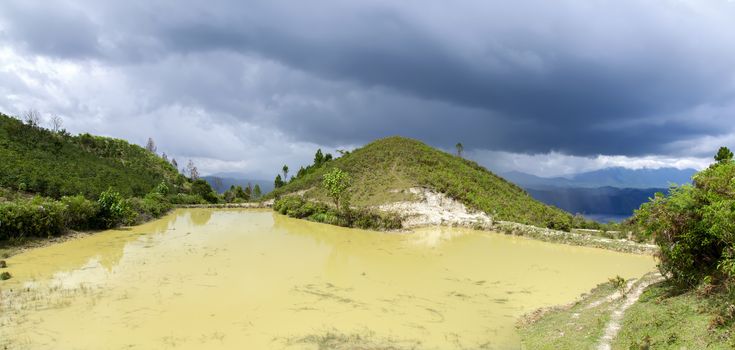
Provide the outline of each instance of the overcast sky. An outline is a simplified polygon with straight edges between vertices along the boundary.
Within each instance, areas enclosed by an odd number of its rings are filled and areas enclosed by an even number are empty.
[[[255,178],[271,179],[285,162],[293,168],[310,162],[317,147],[329,150],[357,147],[376,138],[393,135],[414,137],[447,151],[462,141],[468,156],[496,171],[519,170],[547,177],[614,166],[639,167],[704,167],[720,145],[735,146],[735,2],[726,0],[435,1],[431,0],[379,1],[149,1],[60,1],[3,0],[0,6],[0,112],[17,115],[30,108],[62,117],[67,130],[115,136],[143,145],[152,136],[159,148],[180,161],[194,159],[203,173],[239,172]]]

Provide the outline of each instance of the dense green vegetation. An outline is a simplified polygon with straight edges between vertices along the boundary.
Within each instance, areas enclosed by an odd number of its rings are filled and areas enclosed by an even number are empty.
[[[186,180],[169,162],[139,146],[121,140],[84,134],[73,136],[63,131],[56,132],[27,124],[0,113],[0,187],[30,192],[52,198],[81,194],[90,199],[94,199],[111,186],[126,197],[145,195],[163,181],[173,189],[183,186]]]
[[[60,235],[69,230],[100,229],[139,223],[165,214],[176,204],[214,203],[220,200],[204,180],[191,181],[184,176],[166,159],[155,154],[155,145],[149,140],[147,149],[119,140],[86,134],[71,136],[63,130],[52,131],[41,128],[37,123],[25,123],[0,113],[0,245],[22,241],[28,238],[42,238]]]
[[[347,192],[353,206],[368,207],[411,198],[405,190],[412,187],[426,187],[445,194],[462,202],[472,208],[484,211],[499,219],[565,230],[569,230],[574,222],[571,215],[559,209],[545,205],[533,199],[521,188],[497,176],[474,162],[441,151],[415,140],[399,137],[391,137],[375,141],[352,152],[345,152],[341,157],[333,159],[318,152],[313,165],[300,169],[295,177],[272,192],[268,197],[272,198],[303,190],[309,190],[305,197],[328,202],[331,197],[321,185],[324,175],[336,167],[350,174],[353,185]]]
[[[731,283],[735,277],[735,163],[732,159],[732,152],[724,148],[714,157],[717,161],[708,168],[694,175],[693,184],[672,188],[668,196],[658,194],[636,212],[635,221],[643,228],[643,234],[651,236],[660,248],[659,258],[661,271],[670,276],[673,282],[683,287],[693,287],[702,282],[714,282]]]
[[[312,221],[347,227],[352,227],[364,229],[381,230],[395,230],[400,229],[402,220],[398,215],[389,213],[381,213],[364,208],[351,208],[348,206],[343,206],[339,209],[320,202],[309,201],[297,196],[284,196],[275,201],[273,208],[280,213],[291,217],[305,219]]]

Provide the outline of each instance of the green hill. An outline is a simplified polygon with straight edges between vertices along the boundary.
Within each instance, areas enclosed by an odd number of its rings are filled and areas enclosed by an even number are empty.
[[[113,187],[124,196],[142,196],[162,182],[172,185],[182,184],[186,181],[170,163],[139,146],[131,144],[123,140],[84,134],[73,136],[65,132],[58,133],[38,127],[27,125],[16,119],[0,113],[0,186],[39,194],[55,198],[65,195],[82,194],[89,198],[95,198],[109,187]]]
[[[557,208],[546,205],[535,200],[521,188],[496,175],[476,163],[433,148],[419,141],[401,137],[390,137],[377,140],[363,147],[336,159],[311,166],[283,186],[273,191],[268,197],[274,197],[309,189],[304,196],[327,201],[327,196],[321,185],[322,176],[333,167],[337,167],[349,173],[352,178],[352,185],[350,191],[351,202],[353,206],[364,207],[411,199],[410,194],[405,190],[412,187],[425,187],[444,194],[460,201],[469,207],[483,211],[498,219],[545,227],[562,228],[570,227],[573,216]]]

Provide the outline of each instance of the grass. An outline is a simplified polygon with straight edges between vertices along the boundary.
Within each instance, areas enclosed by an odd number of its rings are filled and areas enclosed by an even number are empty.
[[[639,300],[626,310],[621,323],[621,329],[611,345],[613,349],[735,349],[735,327],[733,323],[735,316],[735,299],[722,287],[707,285],[694,290],[684,292],[674,286],[669,282],[664,281],[650,286],[644,291]],[[622,302],[621,298],[613,300],[605,299],[615,292],[619,292],[623,283],[619,278],[611,278],[609,282],[600,285],[574,303],[568,305],[539,310],[522,318],[517,325],[524,346],[529,349],[593,349],[597,347],[612,310]],[[646,275],[644,279],[653,277]]]
[[[327,195],[321,187],[322,176],[333,167],[337,167],[349,173],[352,179],[352,185],[349,193],[352,205],[360,207],[371,207],[393,202],[415,199],[407,190],[412,187],[425,187],[445,194],[474,209],[483,211],[498,219],[545,227],[569,229],[572,221],[572,216],[560,209],[538,202],[522,189],[489,171],[475,162],[455,156],[429,146],[419,141],[401,137],[389,137],[380,139],[341,157],[314,168],[267,195],[266,199],[273,198],[295,192],[304,191],[305,198],[321,201],[328,201]]]
[[[698,289],[681,293],[677,288],[666,282],[662,282],[648,288],[636,304],[630,307],[623,318],[622,329],[612,345],[616,349],[691,349],[735,349],[735,328],[732,323],[735,312],[734,299],[728,296],[724,290],[704,292],[712,286],[705,286]]]
[[[603,300],[618,289],[611,281],[599,285],[575,303],[567,305],[538,310],[530,315],[526,315],[519,323],[519,332],[524,347],[528,349],[593,349],[602,335],[604,327],[610,318],[609,308],[613,306],[613,302],[602,302],[595,306],[591,303]]]

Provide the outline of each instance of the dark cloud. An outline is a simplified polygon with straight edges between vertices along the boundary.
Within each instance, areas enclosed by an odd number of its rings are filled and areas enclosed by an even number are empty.
[[[471,148],[531,153],[557,151],[577,155],[614,154],[630,155],[687,153],[687,149],[671,146],[705,137],[724,138],[735,133],[735,127],[717,122],[735,113],[735,46],[735,3],[723,1],[595,1],[528,1],[506,2],[467,1],[450,4],[436,1],[389,2],[385,1],[344,2],[318,0],[306,4],[272,1],[171,2],[151,4],[147,1],[46,3],[10,2],[0,10],[0,16],[6,44],[49,57],[88,59],[124,70],[133,88],[146,90],[149,110],[161,105],[194,105],[224,118],[273,126],[293,139],[325,145],[359,144],[377,137],[398,134],[416,137],[446,148],[461,140]]]

